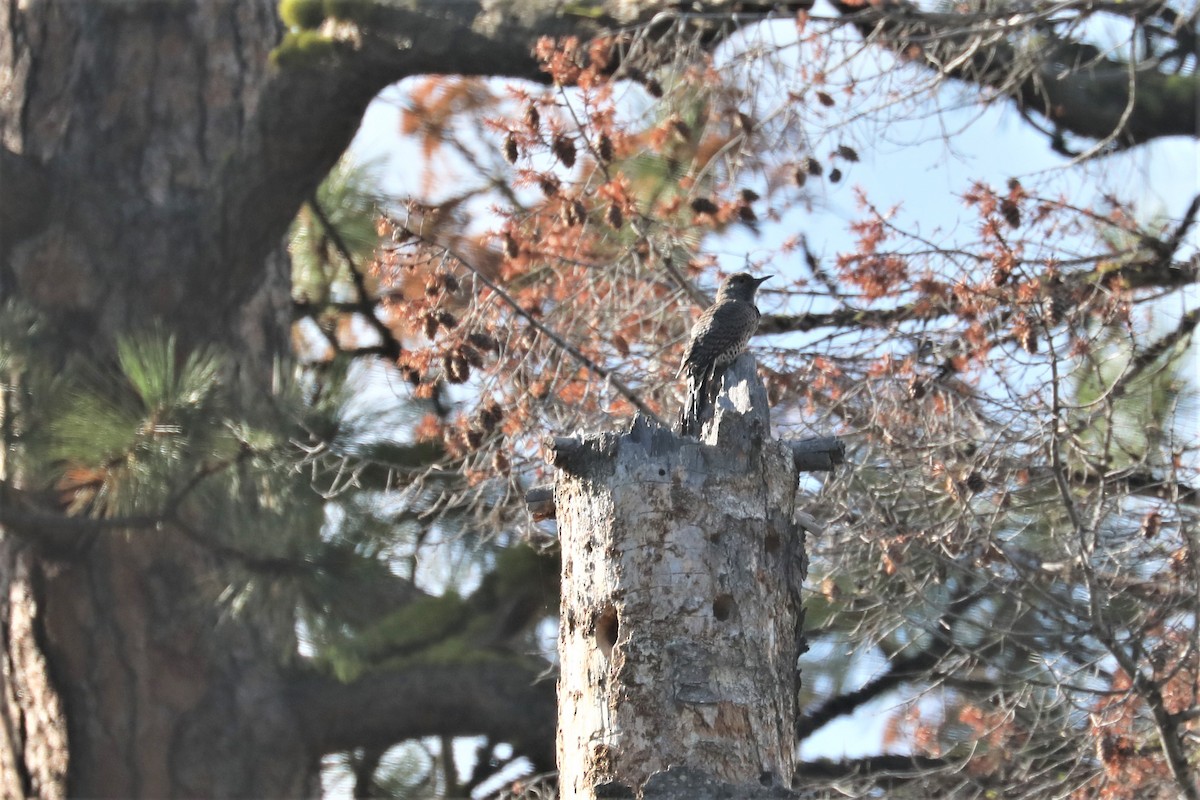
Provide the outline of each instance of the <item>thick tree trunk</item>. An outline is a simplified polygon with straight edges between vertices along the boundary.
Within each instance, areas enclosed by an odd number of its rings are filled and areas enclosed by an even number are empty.
[[[0,146],[9,151],[0,162],[8,199],[36,190],[45,210],[38,226],[5,225],[7,259],[0,273],[0,297],[18,296],[53,318],[66,343],[78,348],[163,318],[185,338],[235,341],[238,352],[270,357],[285,350],[290,303],[281,235],[303,199],[347,145],[364,107],[385,81],[362,73],[280,73],[269,68],[268,55],[282,34],[273,1],[170,3],[5,2],[0,3]]]
[[[212,584],[220,568],[183,537],[156,530],[127,538],[118,534],[97,539],[85,558],[69,564],[31,564],[32,603],[38,604],[37,639],[59,694],[69,745],[65,789],[70,796],[165,797],[307,796],[314,793],[317,762],[300,736],[296,717],[282,690],[281,656],[293,648],[290,613],[276,618],[258,609],[233,618],[216,600],[220,587]]]
[[[699,443],[641,424],[625,435],[557,441],[555,503],[563,554],[563,592],[560,633],[559,748],[560,783],[564,797],[632,796],[748,797],[790,786],[793,770],[798,655],[802,646],[800,588],[805,572],[803,531],[793,522],[798,477],[791,448],[767,437],[766,400],[751,356],[743,356],[727,376],[715,419]],[[688,768],[685,775],[664,776],[672,766]]]
[[[238,357],[240,380],[250,394],[265,386],[272,358],[285,351],[290,313],[289,278],[280,235],[304,194],[303,186],[271,183],[275,163],[266,154],[246,168],[263,146],[272,107],[268,53],[281,36],[274,1],[176,3],[0,2],[0,144],[8,199],[33,184],[41,214],[35,219],[6,202],[0,263],[0,302],[18,298],[50,319],[63,351],[107,353],[115,335],[161,321],[187,341],[223,340]],[[0,708],[0,796],[89,796],[154,797],[303,796],[315,793],[319,757],[303,739],[279,671],[295,648],[292,616],[251,609],[233,616],[219,604],[221,566],[212,554],[170,530],[103,531],[63,560],[39,551],[37,529],[0,539],[0,601],[4,619]],[[314,185],[348,141],[359,116],[350,112],[321,140],[302,130],[277,150],[304,154],[309,184]],[[346,104],[364,106],[377,87],[363,86]]]

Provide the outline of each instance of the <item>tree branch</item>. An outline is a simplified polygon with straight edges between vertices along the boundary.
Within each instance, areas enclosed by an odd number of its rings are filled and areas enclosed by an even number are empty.
[[[985,596],[986,587],[972,591],[962,590],[949,603],[932,629],[933,639],[924,649],[910,656],[893,660],[889,671],[869,682],[857,690],[830,698],[815,710],[798,718],[796,727],[797,741],[801,742],[824,725],[837,717],[853,713],[858,707],[905,682],[916,678],[929,676],[929,671],[955,647],[953,640],[943,632],[972,605]]]
[[[954,308],[947,304],[921,301],[888,308],[866,309],[845,306],[825,313],[785,314],[763,315],[756,335],[773,335],[812,331],[825,328],[888,328],[904,322],[936,320],[954,314]],[[1154,240],[1145,250],[1145,257],[1134,258],[1115,265],[1098,258],[1096,268],[1063,275],[1063,287],[1093,285],[1097,280],[1111,276],[1120,276],[1131,289],[1162,288],[1180,288],[1200,281],[1200,259],[1194,258],[1185,262],[1173,260],[1170,255],[1178,245],[1177,236],[1165,242]],[[1190,333],[1195,326],[1189,313],[1181,325],[1186,328],[1178,337]],[[1164,347],[1173,344],[1179,337],[1164,343]]]
[[[886,774],[893,779],[904,777],[915,778],[922,777],[931,771],[959,766],[960,762],[947,759],[919,756],[882,754],[858,759],[804,761],[797,763],[797,775],[806,778],[813,778],[829,780],[839,780],[857,777],[861,778]]]
[[[594,375],[607,382],[646,417],[662,427],[667,427],[654,411],[613,371],[595,362],[564,337],[543,323],[518,303],[516,299],[463,254],[448,246],[424,239],[421,234],[413,233],[427,244],[439,248],[451,256],[469,270],[502,302],[534,329],[547,338],[558,349]]]
[[[123,530],[153,529],[163,524],[163,518],[155,516],[137,516],[103,519],[87,517],[73,517],[41,509],[30,504],[24,493],[0,483],[0,525],[5,531],[27,542],[49,557],[66,559],[79,556],[92,538],[106,531]]]
[[[859,309],[847,306],[830,312],[793,315],[773,314],[763,316],[757,330],[757,335],[770,335],[811,331],[823,328],[886,328],[899,323],[916,320],[931,320],[950,315],[954,312],[948,306],[925,303],[913,303],[886,309]]]
[[[673,32],[711,47],[743,26],[771,18],[792,18],[798,9],[811,7],[811,0],[753,4],[738,0],[699,0],[688,4],[689,9],[669,0],[592,0],[573,9],[556,0],[496,0],[486,3],[448,3],[443,0],[411,0],[401,5],[389,2],[363,2],[365,13],[355,14],[361,58],[375,66],[402,75],[437,73],[473,76],[506,76],[539,81],[549,80],[533,52],[533,45],[542,37],[558,38],[573,37],[584,43],[606,35],[621,34],[627,43],[637,33],[654,40]],[[666,62],[675,56],[674,48],[664,48],[661,58]]]
[[[1123,387],[1129,386],[1147,369],[1155,364],[1164,355],[1185,339],[1189,339],[1200,322],[1200,307],[1186,313],[1174,330],[1161,337],[1135,356],[1131,361],[1128,369],[1121,377],[1121,383]],[[1116,395],[1124,394],[1123,388]]]
[[[393,363],[400,357],[402,350],[401,344],[392,330],[383,323],[375,313],[375,307],[362,274],[342,236],[320,205],[315,193],[310,194],[307,202],[336,249],[345,261],[356,289],[357,299],[354,309],[365,318],[368,324],[380,338],[379,354]]]
[[[702,13],[686,14],[668,0],[604,0],[580,4],[581,11],[566,10],[559,0],[494,0],[488,3],[415,0],[404,3],[365,1],[340,4],[347,16],[306,33],[322,45],[316,58],[286,36],[275,52],[278,65],[269,79],[249,135],[226,161],[217,182],[222,194],[210,205],[219,213],[209,226],[218,233],[231,270],[230,296],[241,296],[299,207],[348,146],[368,103],[387,85],[418,74],[444,74],[515,78],[543,82],[549,79],[533,52],[540,37],[575,37],[583,42],[618,33],[626,43],[636,35],[664,35],[677,23],[702,31],[701,39],[711,46],[741,26],[771,17],[788,16],[808,2],[787,2],[731,13],[745,4],[734,0],[702,0]],[[613,53],[615,69],[624,53],[617,47]],[[675,49],[665,46],[662,58],[673,58]]]
[[[864,685],[860,689],[833,697],[811,712],[803,714],[797,721],[796,730],[797,740],[802,741],[837,717],[851,714],[862,705],[907,681],[922,677],[936,664],[950,647],[947,642],[916,653],[909,657],[893,661],[889,671]]]
[[[1179,796],[1188,800],[1200,800],[1200,791],[1189,763],[1188,753],[1184,748],[1179,721],[1168,712],[1160,684],[1145,674],[1135,659],[1118,643],[1111,636],[1098,620],[1092,620],[1098,627],[1097,633],[1121,668],[1130,677],[1134,691],[1147,703],[1159,737],[1162,754],[1179,790]]]
[[[864,9],[863,3],[834,0],[834,7],[857,27],[865,39],[875,40],[904,58],[912,59],[949,78],[996,90],[1014,101],[1021,110],[1041,113],[1060,130],[1101,142],[1110,141],[1114,150],[1133,146],[1158,138],[1178,135],[1196,137],[1197,97],[1200,93],[1200,75],[1166,74],[1134,64],[1106,59],[1092,46],[1046,32],[1043,8],[1014,15],[1012,9],[974,14],[926,12],[908,0],[891,0],[881,6]],[[1021,51],[1007,36],[1012,30],[1041,33],[1046,40],[1035,57]],[[1081,18],[1091,13],[1090,2],[1055,5],[1058,14],[1074,9]]]
[[[294,711],[315,755],[358,747],[383,746],[408,739],[433,735],[465,736],[486,735],[497,741],[506,741],[532,761],[538,770],[553,769],[556,713],[554,680],[542,679],[546,664],[500,657],[468,663],[413,664],[368,673],[349,683],[310,673],[296,675],[289,689]]]
[[[164,510],[158,513],[110,517],[70,516],[56,509],[47,507],[44,499],[31,492],[16,488],[0,480],[0,525],[8,532],[31,544],[48,557],[70,560],[82,554],[96,537],[112,532],[155,531],[169,528],[216,556],[234,561],[246,569],[265,574],[294,574],[312,570],[314,565],[300,559],[255,554],[229,545],[197,532],[181,519],[178,512],[183,500],[207,477],[234,462],[221,462],[198,471],[164,503]]]

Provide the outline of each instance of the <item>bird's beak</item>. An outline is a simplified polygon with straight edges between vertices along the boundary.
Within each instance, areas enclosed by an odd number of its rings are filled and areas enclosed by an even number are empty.
[[[767,275],[762,277],[754,279],[756,284],[756,286],[761,284],[773,276],[771,275]]]

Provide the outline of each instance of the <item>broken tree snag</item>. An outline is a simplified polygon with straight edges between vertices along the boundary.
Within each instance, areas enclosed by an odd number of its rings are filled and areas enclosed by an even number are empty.
[[[539,485],[531,488],[525,493],[525,500],[527,508],[534,521],[541,521],[547,519],[553,519],[555,515],[555,509],[552,485]]]
[[[768,438],[766,399],[751,356],[743,356],[729,371],[701,441],[683,438],[638,418],[628,433],[591,435],[553,442],[552,455],[558,468],[554,496],[562,553],[563,577],[559,648],[560,659],[558,756],[563,798],[634,797],[714,797],[786,797],[793,776],[798,655],[802,647],[800,591],[806,568],[803,533],[794,521],[798,476],[790,446]]]
[[[845,446],[841,439],[834,437],[817,437],[801,440],[787,442],[793,456],[795,465],[798,471],[831,471],[837,466],[845,463]]]

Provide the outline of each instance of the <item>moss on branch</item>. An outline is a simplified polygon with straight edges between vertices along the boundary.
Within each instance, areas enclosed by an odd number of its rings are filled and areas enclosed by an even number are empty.
[[[287,33],[282,41],[270,54],[270,63],[281,69],[298,69],[313,68],[330,63],[338,53],[341,45],[333,39],[317,31],[311,30],[301,30]]]

